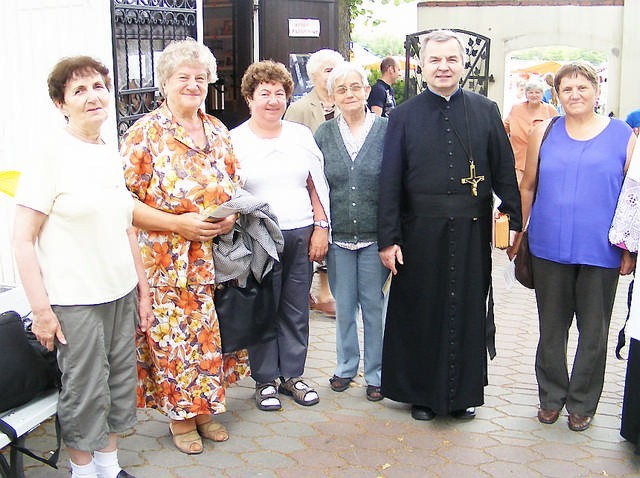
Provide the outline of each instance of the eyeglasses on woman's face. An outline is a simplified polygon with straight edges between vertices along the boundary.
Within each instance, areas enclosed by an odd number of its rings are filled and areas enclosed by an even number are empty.
[[[355,95],[359,93],[364,89],[364,85],[357,83],[355,83],[348,86],[342,85],[338,86],[334,88],[334,94],[339,95],[343,95],[347,93],[349,91],[353,94]]]

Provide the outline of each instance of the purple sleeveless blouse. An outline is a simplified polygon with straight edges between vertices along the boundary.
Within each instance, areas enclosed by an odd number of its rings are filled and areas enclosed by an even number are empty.
[[[561,117],[553,126],[541,148],[538,188],[528,227],[531,253],[536,257],[564,264],[577,264],[613,268],[620,267],[621,250],[608,242],[608,234],[623,181],[627,145],[632,131],[625,122],[612,118],[603,131],[592,139],[584,141],[574,140],[568,136],[565,126],[565,117]]]

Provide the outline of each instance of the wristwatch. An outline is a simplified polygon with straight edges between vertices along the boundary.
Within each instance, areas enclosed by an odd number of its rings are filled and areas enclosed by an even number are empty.
[[[319,227],[324,229],[328,229],[329,227],[329,223],[325,220],[317,220],[319,221],[314,221],[314,225],[315,227]]]

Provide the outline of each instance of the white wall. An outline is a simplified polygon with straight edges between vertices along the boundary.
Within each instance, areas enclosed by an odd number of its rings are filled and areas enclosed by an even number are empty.
[[[620,94],[621,98],[620,107],[620,117],[625,117],[631,111],[640,107],[640,14],[640,1],[636,0],[627,0],[625,3],[623,24],[621,53],[622,61],[622,71],[620,85]]]
[[[476,32],[491,38],[490,71],[496,81],[489,85],[488,96],[498,103],[502,110],[505,79],[509,74],[505,70],[505,59],[512,52],[532,47],[562,45],[604,51],[608,56],[608,87],[607,110],[619,115],[640,106],[640,90],[637,86],[640,70],[637,58],[637,46],[639,42],[640,0],[626,1],[626,6],[602,6],[580,7],[575,6],[461,7],[431,7],[418,4],[418,19],[419,31],[435,28],[456,28]],[[635,95],[630,93],[635,87]]]
[[[11,169],[20,170],[27,160],[36,154],[40,139],[52,129],[65,125],[61,115],[53,106],[48,96],[46,82],[48,74],[52,67],[61,57],[82,54],[90,55],[99,59],[112,70],[112,52],[110,2],[106,0],[22,0],[2,2],[0,19],[0,63],[2,67],[0,78],[0,89],[3,95],[3,112],[0,124],[0,170]],[[0,198],[0,284],[13,284],[17,281],[11,252],[10,241],[13,207],[12,201],[6,196]],[[112,109],[109,122],[104,127],[104,138],[108,141],[116,141],[115,114]]]

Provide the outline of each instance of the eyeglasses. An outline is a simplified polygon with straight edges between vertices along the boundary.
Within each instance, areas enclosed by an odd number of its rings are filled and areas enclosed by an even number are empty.
[[[359,84],[354,84],[347,87],[345,86],[339,86],[334,89],[334,93],[339,95],[343,95],[347,93],[347,91],[351,91],[354,94],[358,94],[364,88],[363,85]]]

